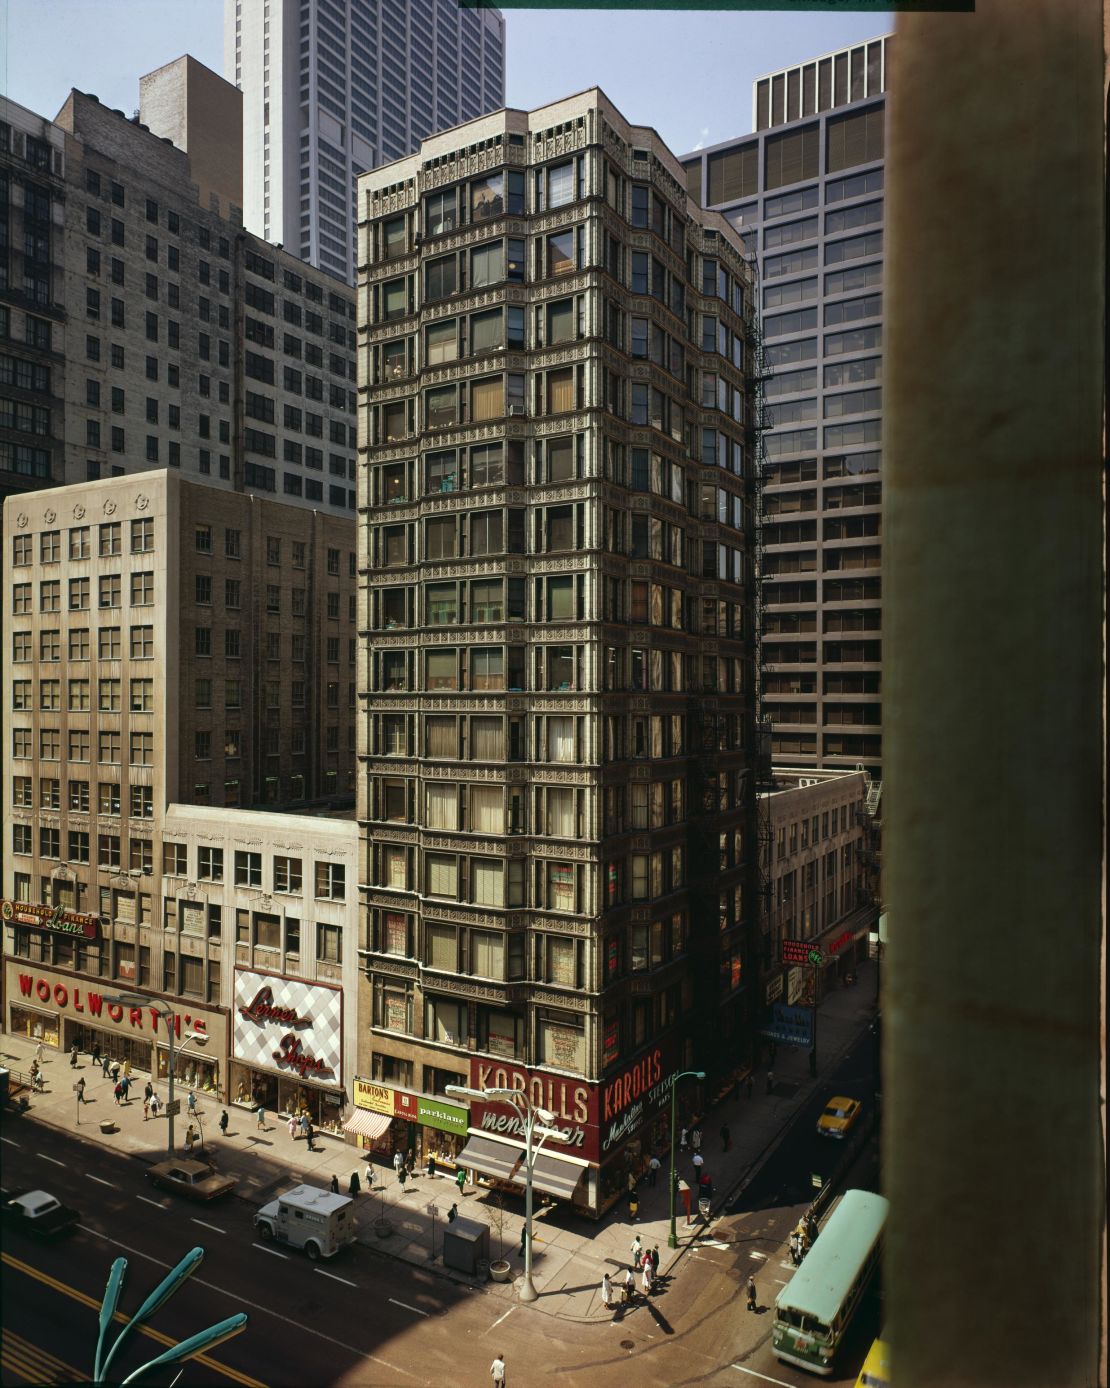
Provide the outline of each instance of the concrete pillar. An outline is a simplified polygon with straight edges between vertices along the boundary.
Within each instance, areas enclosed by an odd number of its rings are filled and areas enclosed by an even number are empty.
[[[885,1150],[892,1209],[887,1256],[887,1326],[898,1388],[1066,1388],[1099,1383],[1104,1170],[1100,1119],[1101,885],[1103,842],[1103,507],[1101,487],[1105,223],[1102,4],[1097,0],[977,0],[975,14],[899,16],[889,88],[884,478],[884,889],[891,925],[884,977],[887,1052]]]

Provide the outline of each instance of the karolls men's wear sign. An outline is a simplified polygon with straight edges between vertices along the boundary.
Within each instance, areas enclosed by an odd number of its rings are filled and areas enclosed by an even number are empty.
[[[342,1085],[342,995],[341,990],[249,971],[236,972],[232,1057],[254,1067],[295,1076],[329,1086]]]

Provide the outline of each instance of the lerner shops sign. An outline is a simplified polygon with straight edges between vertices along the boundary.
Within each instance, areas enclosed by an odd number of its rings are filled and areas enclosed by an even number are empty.
[[[341,1084],[342,995],[340,990],[251,971],[237,971],[233,1020],[233,1057],[257,1068],[297,1074],[300,1078],[331,1086]]]

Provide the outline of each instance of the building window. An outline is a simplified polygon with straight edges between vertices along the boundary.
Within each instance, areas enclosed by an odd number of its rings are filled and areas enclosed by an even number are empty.
[[[262,883],[262,857],[261,853],[238,851],[234,855],[235,881],[236,885],[260,888]]]
[[[315,865],[315,894],[317,898],[345,900],[345,864],[318,862]]]

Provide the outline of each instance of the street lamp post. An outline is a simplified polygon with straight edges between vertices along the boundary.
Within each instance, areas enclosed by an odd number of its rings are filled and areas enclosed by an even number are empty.
[[[453,1097],[506,1102],[516,1110],[524,1128],[525,1142],[525,1236],[524,1243],[525,1267],[519,1290],[520,1301],[531,1302],[538,1298],[532,1277],[533,1170],[535,1160],[548,1136],[557,1141],[568,1142],[571,1136],[569,1132],[554,1128],[555,1116],[552,1112],[532,1103],[529,1097],[520,1090],[504,1088],[484,1090],[448,1085],[444,1091]],[[533,1140],[539,1135],[539,1144]]]
[[[168,1043],[168,1098],[166,1108],[168,1124],[167,1137],[167,1153],[171,1158],[174,1154],[174,1129],[175,1109],[174,1094],[176,1057],[187,1048],[176,1044],[175,1026],[177,1015],[174,1009],[164,1000],[134,993],[126,993],[103,998],[106,1003],[129,1007],[147,1007],[166,1023]],[[186,1047],[190,1039],[203,1046],[209,1038],[203,1033],[191,1032],[186,1035]]]
[[[676,1219],[677,1172],[676,1165],[676,1094],[678,1082],[685,1077],[705,1078],[705,1072],[697,1071],[685,1071],[675,1075],[671,1084],[670,1145],[670,1214],[668,1244],[670,1249],[677,1248]]]

